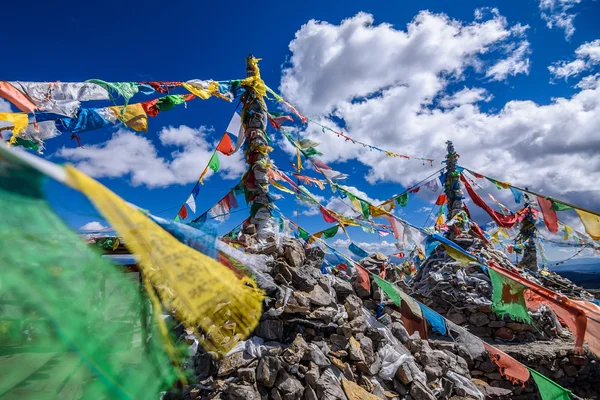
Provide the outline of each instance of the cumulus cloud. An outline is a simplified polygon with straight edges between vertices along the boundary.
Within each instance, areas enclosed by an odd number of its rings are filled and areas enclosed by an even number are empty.
[[[564,30],[566,40],[570,40],[575,31],[574,20],[577,15],[571,11],[575,6],[581,2],[581,0],[540,0],[539,5],[542,19],[546,22],[547,27],[550,29],[556,27]]]
[[[377,252],[380,252],[387,255],[390,255],[398,252],[397,248],[393,242],[389,242],[385,240],[375,242],[355,242],[355,244],[370,254]],[[347,249],[351,242],[349,239],[336,239],[331,245],[338,250],[348,255],[352,255],[352,253]]]
[[[575,76],[600,64],[600,40],[598,39],[593,41],[584,43],[575,50],[576,59],[572,61],[559,61],[548,67],[550,72],[554,78],[563,78],[566,80],[570,77]]]
[[[531,52],[529,41],[523,40],[518,45],[516,44],[508,46],[508,51],[509,55],[505,58],[499,61],[486,71],[486,77],[493,81],[503,81],[509,76],[514,76],[518,74],[523,74],[528,75],[530,64],[528,58]]]
[[[91,232],[100,231],[106,229],[107,227],[97,221],[90,221],[84,225],[79,228],[80,231],[84,231]]]
[[[147,138],[125,129],[120,129],[107,141],[98,145],[88,146],[81,148],[62,148],[55,154],[72,162],[82,171],[96,178],[108,177],[113,178],[130,176],[132,185],[137,186],[144,185],[150,188],[163,187],[174,184],[186,184],[196,181],[202,170],[209,160],[216,144],[211,142],[207,135],[211,130],[205,127],[194,128],[183,125],[177,127],[164,127],[158,134],[160,146],[155,145]],[[218,174],[225,179],[236,179],[246,170],[241,151],[231,156],[218,155],[221,165]],[[160,156],[159,150],[172,149],[168,160]],[[213,173],[210,169],[204,179],[208,179]]]
[[[481,90],[464,88],[453,93],[451,89],[464,80],[468,70],[484,77],[507,56],[506,49],[516,50],[522,47],[524,28],[509,25],[505,18],[495,12],[474,22],[468,23],[452,20],[446,16],[423,11],[403,31],[384,23],[375,26],[372,15],[361,13],[336,25],[326,22],[311,20],[300,29],[290,44],[291,58],[284,70],[280,88],[284,96],[302,112],[320,122],[347,131],[351,137],[403,154],[423,156],[441,160],[446,152],[446,140],[452,140],[461,156],[461,164],[484,174],[534,189],[592,208],[598,208],[600,197],[596,183],[600,178],[600,136],[596,133],[600,122],[600,88],[598,77],[587,79],[571,97],[552,99],[549,104],[541,105],[529,100],[508,101],[498,110],[482,111],[476,103],[489,95]],[[345,141],[332,134],[323,134],[319,128],[309,124],[300,135],[319,142],[324,162],[341,162],[355,160],[370,168],[364,179],[371,183],[396,182],[408,187],[432,173],[434,169],[417,161],[397,159]]]

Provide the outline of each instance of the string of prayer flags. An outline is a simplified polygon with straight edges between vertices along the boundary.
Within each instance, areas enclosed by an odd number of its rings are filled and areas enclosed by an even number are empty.
[[[229,213],[232,208],[238,208],[237,200],[233,192],[231,191],[208,211],[208,216],[209,215],[218,221],[222,222],[226,221],[229,217]]]
[[[133,208],[119,197],[99,183],[68,165],[66,169],[69,185],[85,194],[111,225],[126,242],[129,249],[140,258],[139,264],[144,274],[158,290],[163,300],[171,300],[178,319],[191,329],[199,325],[205,334],[202,340],[204,349],[227,353],[238,340],[247,336],[254,330],[260,318],[264,293],[246,280],[238,280],[233,272],[209,257],[181,243],[143,214]]]
[[[542,400],[571,400],[571,391],[564,388],[548,378],[534,370],[530,368],[528,368],[531,375],[536,384]]]
[[[86,398],[112,398],[135,399],[159,396],[161,391],[168,390],[176,379],[177,369],[172,365],[182,360],[176,355],[169,336],[163,336],[157,331],[155,322],[149,322],[147,341],[142,342],[133,334],[142,318],[147,318],[143,311],[145,301],[133,281],[115,266],[108,263],[89,247],[54,213],[44,197],[42,174],[14,158],[7,150],[2,149],[3,174],[0,180],[0,207],[12,210],[0,219],[0,277],[3,293],[10,296],[10,307],[3,307],[3,347],[18,344],[19,360],[6,369],[3,378],[20,378],[20,384],[11,389],[12,383],[2,388],[3,397],[25,397],[19,389],[27,381],[29,386],[33,371],[38,371],[35,378],[36,398],[66,398],[74,396],[67,386],[77,389]],[[40,373],[40,356],[51,364],[55,374]],[[24,327],[34,328],[33,334],[24,331]],[[105,291],[109,282],[111,291]]]
[[[348,248],[352,253],[359,257],[364,258],[369,256],[369,253],[364,250],[352,242],[351,242]]]
[[[499,368],[500,374],[514,384],[519,384],[524,385],[526,381],[530,378],[529,370],[523,365],[507,354],[483,341],[484,348],[488,352],[491,361],[495,363]]]
[[[488,213],[488,214],[499,226],[507,228],[511,228],[516,224],[517,220],[517,215],[513,214],[508,215],[504,215],[493,210],[475,191],[471,186],[462,173],[460,179],[474,203]]]
[[[287,188],[281,184],[271,179],[270,182],[271,186],[272,185],[279,190],[286,193],[294,195],[296,194],[295,192]]]
[[[600,217],[597,215],[589,213],[585,211],[579,209],[575,209],[575,210],[583,224],[586,232],[592,239],[596,240],[600,240]]]
[[[212,155],[209,161],[209,162],[201,174],[199,178],[199,182],[203,185],[203,178],[206,174],[207,173],[209,168],[214,172],[218,172],[218,171],[220,167],[220,163],[217,152],[215,150]]]
[[[532,323],[531,317],[528,312],[523,292],[528,288],[498,273],[492,269],[487,269],[493,288],[491,309],[501,317],[508,315],[514,320],[530,324]]]
[[[200,98],[206,100],[212,96],[218,97],[223,99],[227,101],[231,101],[231,98],[228,97],[220,92],[219,83],[215,81],[210,81],[195,79],[185,82],[183,81],[181,85],[191,93]]]
[[[553,233],[558,233],[558,219],[556,213],[552,208],[552,201],[548,199],[538,196],[537,198],[541,211],[542,211],[544,223],[548,230]]]

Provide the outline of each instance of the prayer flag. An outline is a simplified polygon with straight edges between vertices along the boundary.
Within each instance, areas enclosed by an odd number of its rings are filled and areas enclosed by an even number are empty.
[[[447,198],[446,194],[440,194],[437,199],[435,203],[436,205],[441,206],[446,203],[447,203]]]
[[[235,150],[231,139],[225,132],[219,143],[217,147],[217,150],[223,154],[227,156],[233,154]]]
[[[428,189],[433,192],[437,192],[439,189],[438,180],[439,179],[435,178],[426,183],[424,186]]]
[[[357,264],[356,265],[356,270],[360,285],[367,291],[370,293],[371,291],[371,286],[368,272],[361,266]]]
[[[387,219],[391,226],[395,239],[398,240],[403,237],[404,233],[404,227],[399,222],[393,215],[388,214],[383,217]]]
[[[137,399],[158,397],[161,391],[167,390],[175,380],[175,371],[168,356],[172,343],[151,326],[142,326],[148,334],[146,343],[139,340],[140,319],[148,324],[148,315],[143,313],[145,301],[131,279],[92,250],[54,213],[44,198],[43,175],[16,160],[8,151],[2,149],[0,158],[4,167],[0,180],[0,208],[12,210],[0,219],[0,277],[3,295],[10,299],[10,306],[3,306],[0,312],[3,327],[0,332],[4,352],[12,346],[18,350],[18,361],[3,369],[3,382],[13,381],[1,389],[4,397],[25,398],[21,389],[25,386],[32,387],[32,373],[35,373],[35,398],[68,398],[74,395],[71,389],[76,390],[82,398],[96,399],[107,398]],[[182,361],[177,357],[174,362]]]
[[[548,199],[539,196],[537,197],[540,208],[542,211],[544,222],[549,231],[553,233],[558,233],[558,221],[556,213],[552,208],[552,201]]]
[[[298,229],[299,237],[305,240],[308,240],[310,236],[310,234],[302,228],[298,227]]]
[[[376,275],[373,275],[374,281],[384,292],[390,299],[392,302],[398,306],[400,306],[401,302],[400,296],[397,290],[394,285],[387,281]]]
[[[511,186],[510,189],[514,197],[515,202],[517,203],[521,203],[523,195],[522,191],[519,190]]]
[[[573,209],[573,207],[572,207],[556,201],[552,199],[551,201],[552,203],[551,209],[555,211],[565,211]]]
[[[488,269],[489,276],[491,281],[493,290],[492,299],[492,304],[491,309],[501,317],[508,315],[515,320],[526,323],[531,324],[532,320],[527,310],[525,299],[523,293],[526,287],[498,273],[491,269]]]
[[[483,344],[489,355],[491,361],[495,363],[499,368],[501,375],[512,382],[514,384],[520,384],[522,385],[529,379],[530,375],[529,370],[523,365],[507,354],[483,341]]]
[[[338,222],[336,218],[323,207],[321,206],[319,207],[322,215],[325,221],[329,223]]]
[[[600,240],[600,217],[597,215],[589,213],[585,211],[578,209],[574,209],[580,218],[585,228],[586,232],[592,239],[596,240]]]
[[[405,192],[399,196],[395,197],[395,200],[398,205],[402,207],[404,207],[407,205],[409,198],[408,192]]]
[[[208,167],[214,171],[215,172],[217,172],[219,170],[220,166],[220,164],[218,156],[216,152],[214,152],[209,161]]]
[[[379,235],[379,236],[384,237],[390,234],[389,232],[379,230],[377,231]]]
[[[422,313],[426,320],[431,326],[433,331],[436,331],[442,335],[446,335],[447,331],[444,317],[422,304],[419,303]]]
[[[371,205],[369,203],[368,209],[370,214],[374,217],[379,217],[385,215],[389,214],[388,213],[387,211],[380,207]]]
[[[195,198],[192,193],[190,195],[186,201],[186,203],[193,213],[197,212],[196,211],[196,207]]]
[[[0,97],[5,98],[14,105],[21,111],[25,113],[31,113],[38,108],[35,104],[21,92],[8,82],[4,81],[0,81]]]
[[[358,246],[352,242],[351,242],[349,246],[349,250],[354,254],[359,257],[364,258],[369,256],[369,255],[366,251],[362,249]]]
[[[28,125],[28,117],[26,113],[4,113],[0,112],[0,121],[7,121],[13,125],[12,131],[14,136],[16,136],[22,131],[26,129]]]
[[[125,107],[120,106],[116,106],[108,107],[119,120],[128,127],[138,132],[147,132],[148,128],[148,119],[143,107],[140,103],[136,103]]]
[[[468,193],[471,198],[475,204],[487,212],[490,216],[498,225],[502,227],[509,228],[515,225],[517,221],[517,215],[513,214],[508,215],[504,215],[493,210],[475,191],[471,186],[462,173],[460,179]]]
[[[534,370],[530,368],[528,368],[538,388],[542,400],[571,400],[571,391],[567,390],[548,378]]]
[[[238,280],[233,272],[213,259],[182,244],[139,211],[134,209],[122,199],[99,183],[68,165],[66,169],[69,185],[85,194],[127,244],[128,248],[140,258],[139,265],[144,273],[158,290],[164,301],[171,300],[178,319],[188,327],[200,326],[205,333],[202,344],[205,349],[220,352],[228,352],[238,340],[247,336],[254,330],[260,318],[264,293],[246,280]]]
[[[362,200],[358,199],[357,199],[359,202],[361,207],[360,208],[365,219],[369,219],[370,214],[369,205],[368,203]]]
[[[338,233],[339,225],[336,225],[323,231],[322,232],[325,239],[328,239],[333,237]]]
[[[187,210],[185,206],[186,205],[182,205],[177,215],[182,219],[183,219],[187,218],[188,214]]]

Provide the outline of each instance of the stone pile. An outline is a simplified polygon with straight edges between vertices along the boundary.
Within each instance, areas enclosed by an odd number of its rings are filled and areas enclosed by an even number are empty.
[[[483,399],[484,397],[472,382],[467,361],[462,356],[467,350],[434,349],[416,333],[410,337],[402,323],[398,312],[385,313],[377,320],[371,311],[380,301],[362,293],[362,299],[356,293],[357,283],[343,280],[335,276],[322,274],[320,270],[324,255],[319,247],[306,248],[298,241],[286,237],[273,255],[275,260],[268,269],[271,279],[267,284],[268,297],[265,301],[262,318],[253,335],[220,360],[213,354],[204,351],[200,347],[189,365],[198,382],[184,388],[183,395],[185,399],[210,399],[253,400],[265,399],[288,400],[296,399],[317,400],[400,399],[423,400],[465,398]]]

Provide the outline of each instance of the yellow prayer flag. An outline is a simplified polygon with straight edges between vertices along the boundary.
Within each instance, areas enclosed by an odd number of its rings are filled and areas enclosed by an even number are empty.
[[[291,190],[287,188],[281,184],[273,180],[270,180],[271,185],[283,192],[295,195],[296,193]]]
[[[509,239],[509,237],[508,233],[505,228],[500,228],[498,231],[499,235],[500,235],[505,238],[508,239]]]
[[[388,200],[380,205],[379,207],[388,212],[390,212],[394,209],[396,205],[394,201],[395,200]]]
[[[68,184],[83,193],[89,199],[124,240],[131,252],[140,258],[139,264],[143,272],[160,294],[163,301],[172,301],[175,315],[189,328],[201,327],[203,335],[202,344],[207,350],[225,352],[232,348],[236,342],[248,336],[257,325],[261,315],[261,307],[264,294],[261,290],[253,286],[251,281],[247,279],[239,280],[232,271],[213,259],[181,243],[142,213],[133,208],[118,196],[96,181],[72,167],[67,165]]]
[[[369,213],[370,213],[372,217],[378,217],[383,215],[387,215],[388,213],[387,211],[379,207],[371,205],[369,205]]]
[[[186,89],[191,93],[200,98],[206,100],[216,93],[219,93],[218,82],[212,81],[191,81],[189,82],[182,82],[182,86]]]
[[[465,266],[465,267],[469,265],[470,262],[476,261],[476,259],[468,256],[465,254],[457,250],[452,247],[442,243],[448,255],[456,261],[458,261],[461,265]]]
[[[27,128],[28,122],[28,117],[27,113],[0,113],[0,121],[6,121],[12,123],[13,127],[12,130],[14,136],[18,135],[22,131]]]
[[[598,216],[579,209],[575,209],[581,220],[585,228],[586,232],[591,237],[595,240],[600,240],[600,217]]]
[[[138,132],[147,132],[148,128],[148,119],[146,114],[141,103],[137,103],[126,106],[124,113],[122,106],[114,106],[108,107],[115,116],[128,127]]]
[[[300,151],[299,149],[295,149],[297,150],[297,171],[300,172],[302,168],[301,158]]]
[[[495,181],[496,184],[504,189],[510,189],[512,185],[510,183],[506,182],[499,181]]]

